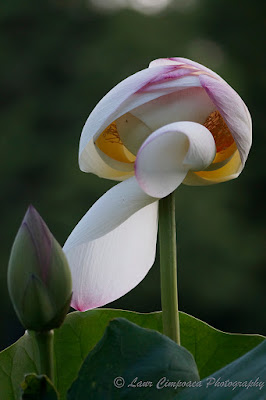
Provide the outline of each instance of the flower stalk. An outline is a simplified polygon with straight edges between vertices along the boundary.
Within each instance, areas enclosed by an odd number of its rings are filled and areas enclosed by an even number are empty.
[[[175,207],[175,194],[173,191],[171,194],[159,201],[159,226],[160,248],[160,264],[161,286],[161,300],[163,320],[163,333],[180,345],[180,328],[178,308],[177,270],[176,238]]]
[[[48,331],[44,331],[40,332],[34,331],[29,331],[30,335],[34,341],[37,348],[37,352],[38,368],[38,374],[42,375],[46,375],[54,383],[54,333],[53,329]]]

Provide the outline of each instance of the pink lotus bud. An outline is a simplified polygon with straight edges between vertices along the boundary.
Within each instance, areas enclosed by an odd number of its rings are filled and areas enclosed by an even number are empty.
[[[47,226],[33,206],[30,206],[27,211],[16,237],[12,249],[8,269],[8,289],[14,307],[18,317],[25,328],[32,330],[41,331],[48,330],[59,327],[63,321],[68,311],[72,295],[72,284],[71,275],[66,257],[60,246],[51,233]]]

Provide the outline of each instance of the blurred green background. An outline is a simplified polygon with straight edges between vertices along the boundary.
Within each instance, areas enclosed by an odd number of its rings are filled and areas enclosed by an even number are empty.
[[[152,59],[173,56],[183,56],[205,64],[223,76],[241,95],[250,109],[254,126],[254,143],[245,170],[237,180],[215,186],[203,187],[180,186],[176,195],[180,309],[206,321],[219,329],[235,332],[248,332],[266,334],[266,275],[264,233],[264,194],[263,190],[265,149],[264,118],[265,80],[264,22],[263,3],[259,0],[109,0],[55,0],[40,2],[22,2],[18,0],[10,0],[1,4],[0,18],[1,68],[1,133],[0,137],[1,167],[1,289],[1,326],[0,337],[1,349],[10,344],[23,333],[8,296],[6,280],[6,273],[10,249],[29,202],[37,208],[55,236],[62,245],[79,219],[100,196],[115,183],[79,171],[77,160],[79,137],[87,116],[103,95],[117,83],[131,74],[146,67]],[[160,309],[159,267],[157,262],[143,282],[133,291],[109,306],[147,312]]]

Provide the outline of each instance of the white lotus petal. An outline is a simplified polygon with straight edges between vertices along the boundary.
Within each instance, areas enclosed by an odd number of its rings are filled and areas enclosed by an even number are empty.
[[[252,127],[250,114],[245,104],[241,98],[226,82],[213,79],[208,76],[202,75],[200,78],[201,84],[221,114],[229,129],[234,139],[239,152],[242,163],[242,167],[243,169],[252,143]]]
[[[184,121],[190,121],[204,124],[209,114],[215,110],[215,106],[203,88],[190,88],[188,89],[184,89],[158,98],[131,111],[132,114],[140,120],[153,131],[163,126],[173,122]]]
[[[90,141],[82,153],[80,157],[80,167],[82,171],[87,172],[89,167],[89,171],[101,177],[116,180],[122,180],[128,178],[134,174],[134,166],[128,165],[131,170],[125,168],[124,170],[117,168],[112,167],[112,165],[109,161],[109,165],[104,159],[104,157],[99,156],[99,149],[97,149],[93,141]],[[81,166],[85,166],[84,168]],[[117,165],[114,166],[117,167]]]
[[[68,238],[64,246],[64,250],[67,251],[71,248],[96,239],[105,235],[117,227],[132,215],[142,208],[158,200],[149,196],[144,192],[142,191],[137,182],[135,177],[132,177],[115,186],[108,191],[99,199],[94,204],[78,223]]]
[[[96,106],[87,120],[81,135],[79,151],[79,161],[80,167],[83,171],[96,173],[98,175],[104,177],[109,177],[110,175],[108,170],[108,176],[105,176],[102,167],[100,172],[97,171],[98,165],[95,166],[94,159],[96,150],[93,151],[94,143],[100,134],[113,122],[123,115],[135,108],[159,97],[189,87],[200,87],[199,76],[189,76],[190,70],[182,69],[180,70],[178,66],[160,66],[155,68],[148,68],[133,75],[121,82],[108,93],[102,99]],[[116,179],[115,173],[113,178]]]
[[[149,85],[144,86],[141,91],[143,93],[158,92],[161,96],[169,94],[175,91],[183,90],[183,89],[195,87],[200,87],[199,78],[200,73],[194,74],[196,75],[191,74],[191,70],[181,67],[183,68],[179,67],[166,77],[162,76],[162,80],[158,79],[153,81],[149,83]],[[153,96],[152,100],[160,96]]]
[[[189,171],[186,177],[183,182],[183,184],[194,186],[210,185],[227,181],[237,178],[243,169],[240,157],[239,152],[235,152],[233,156],[224,166],[218,169],[213,171],[209,171],[208,168],[204,171],[197,172]]]
[[[170,124],[159,129],[149,136],[138,152],[135,167],[136,178],[141,188],[150,196],[161,198],[166,196],[176,189],[182,182],[186,176],[189,170],[202,170],[208,167],[212,162],[216,153],[215,143],[213,137],[207,128],[197,123],[184,121]]]
[[[134,175],[134,160],[131,161],[133,162],[123,162],[115,160],[116,159],[111,158],[96,146],[95,147],[95,148],[98,154],[101,158],[115,173],[113,176],[116,178],[113,180],[117,180],[117,176],[120,177],[126,178]],[[103,174],[99,175],[102,176],[102,175]]]
[[[116,124],[119,135],[122,141],[127,148],[132,154],[136,155],[138,151],[142,144],[145,140],[152,132],[150,128],[144,123],[139,119],[130,113],[126,113],[116,120]]]
[[[71,305],[76,309],[82,311],[104,305],[119,298],[128,292],[141,282],[153,264],[155,259],[158,221],[158,200],[138,211],[116,228],[105,235],[95,240],[86,242],[81,241],[74,247],[66,245],[64,248],[70,267],[72,273],[73,287],[73,296]],[[123,203],[118,203],[117,207],[123,207]],[[87,229],[89,232],[92,226],[88,225]],[[112,219],[112,214],[109,214],[109,219]]]
[[[162,58],[154,60],[149,64],[149,67],[154,67],[172,65],[176,65],[189,67],[190,66],[192,70],[200,71],[202,72],[206,72],[213,77],[214,77],[219,80],[223,80],[220,76],[210,69],[203,65],[192,60],[180,57],[171,57],[169,58]]]

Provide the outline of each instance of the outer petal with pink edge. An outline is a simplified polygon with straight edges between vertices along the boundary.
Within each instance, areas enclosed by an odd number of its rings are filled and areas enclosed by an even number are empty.
[[[223,182],[226,181],[237,178],[239,176],[243,169],[249,153],[252,142],[252,124],[249,112],[245,104],[238,94],[224,81],[220,81],[210,78],[209,76],[201,75],[200,78],[201,84],[223,118],[233,137],[237,148],[234,154],[218,169],[211,170],[211,168],[205,171],[193,173],[191,170],[186,177],[183,183],[189,185],[205,185]]]
[[[64,245],[64,249],[72,271],[73,289],[72,307],[80,311],[102,306],[124,295],[141,282],[154,263],[156,249],[158,218],[158,200],[147,195],[142,191],[133,177],[117,185],[111,189],[96,202],[75,228]]]
[[[184,58],[172,57],[170,58],[164,58],[155,60],[150,63],[150,68],[155,68],[161,66],[178,65],[180,69],[182,67],[191,68],[196,71],[201,71],[199,78],[201,87],[203,88],[215,106],[215,107],[221,114],[232,134],[237,146],[242,164],[242,168],[243,170],[252,142],[252,124],[250,114],[244,102],[235,90],[217,74],[208,68],[198,63]]]
[[[245,104],[239,95],[217,74],[206,67],[196,62],[183,58],[174,57],[155,60],[150,63],[150,68],[155,68],[160,66],[173,65],[178,65],[180,68],[185,66],[193,71],[201,70],[206,73],[201,73],[199,77],[201,87],[203,88],[216,109],[220,112],[234,139],[237,149],[235,153],[218,168],[216,164],[206,171],[194,173],[193,171],[189,171],[183,183],[189,185],[207,185],[227,181],[235,178],[239,176],[243,169],[252,143],[252,124],[249,112]]]
[[[252,143],[252,126],[250,114],[245,104],[239,95],[224,81],[219,81],[208,76],[202,75],[200,79],[201,84],[215,105],[217,109],[221,114],[229,129],[234,139],[239,152],[243,169]]]
[[[203,170],[211,164],[216,154],[216,149],[213,137],[207,128],[200,124],[192,122],[185,121],[170,124],[163,127],[154,132],[143,144],[138,153],[135,165],[136,178],[141,188],[148,194],[155,197],[161,198],[166,196],[176,189],[182,182],[186,176],[189,170],[197,171],[198,170]]]
[[[191,71],[199,71],[208,73],[209,76],[213,76],[219,80],[223,80],[220,76],[210,69],[201,64],[186,58],[178,57],[171,57],[167,58],[162,58],[151,61],[149,65],[150,68],[166,65],[179,65],[179,67],[185,66],[191,68]]]

